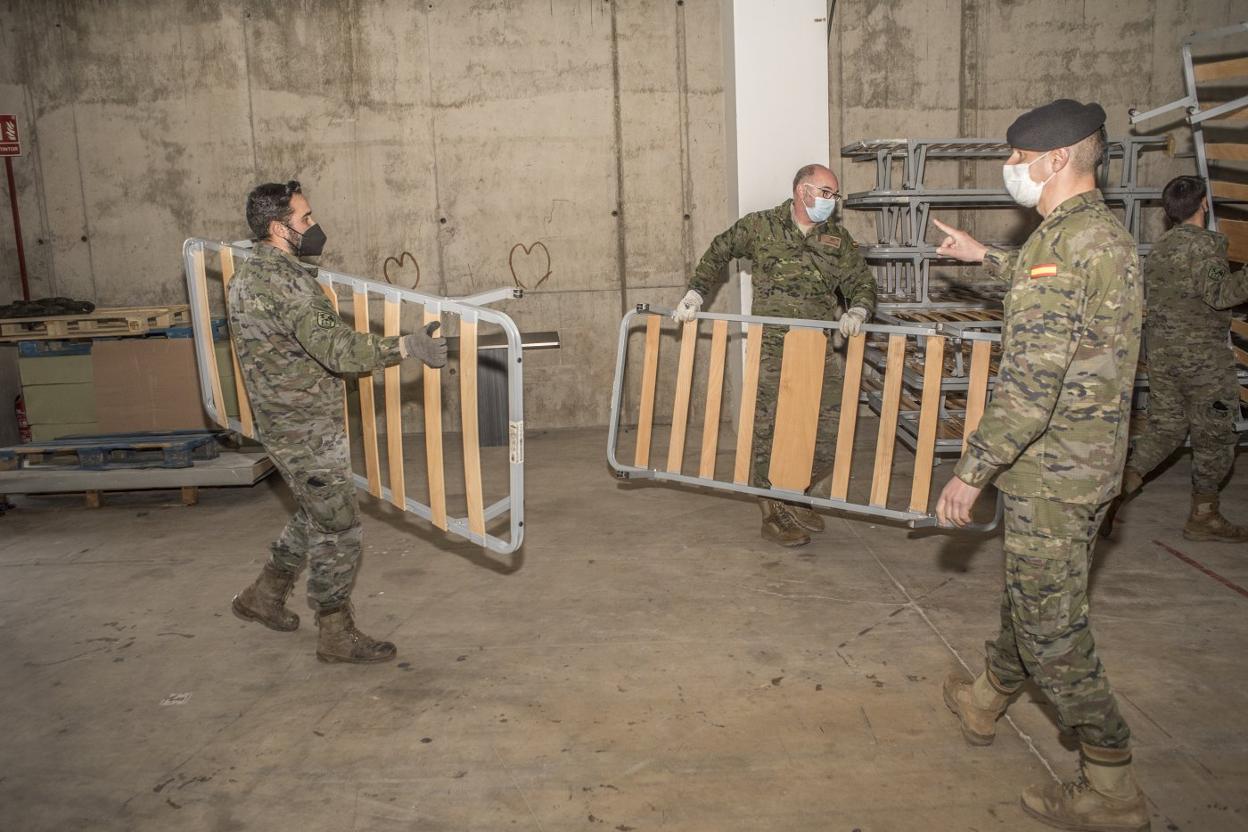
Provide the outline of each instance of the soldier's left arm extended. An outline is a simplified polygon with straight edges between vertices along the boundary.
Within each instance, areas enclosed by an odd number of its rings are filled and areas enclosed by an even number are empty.
[[[1065,374],[1077,347],[1085,310],[1087,277],[1063,266],[1055,276],[1030,278],[1015,290],[1007,338],[1009,352],[1002,356],[992,399],[954,472],[963,481],[975,487],[984,487],[997,472],[1013,463],[1025,448],[1037,439],[1047,427],[1061,392]]]
[[[877,303],[877,285],[875,279],[858,246],[846,232],[841,257],[841,269],[840,288],[846,302],[846,309],[861,307],[873,313]]]
[[[307,353],[332,372],[346,374],[368,373],[400,362],[402,358],[398,337],[383,337],[368,333],[357,332],[338,315],[325,296],[318,293],[294,299],[288,313],[288,322],[295,337]]]
[[[1243,267],[1239,271],[1232,273],[1224,256],[1214,256],[1205,260],[1200,267],[1199,279],[1202,283],[1202,299],[1211,307],[1219,310],[1228,309],[1248,301],[1248,266]]]

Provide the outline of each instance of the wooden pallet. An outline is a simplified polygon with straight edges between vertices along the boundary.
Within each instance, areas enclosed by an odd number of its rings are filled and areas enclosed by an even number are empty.
[[[37,467],[75,468],[85,470],[100,470],[134,468],[190,468],[196,459],[215,459],[219,451],[216,433],[200,431],[184,431],[161,434],[126,434],[67,438],[44,442],[0,448],[0,472]]]
[[[196,505],[199,500],[199,486],[182,486],[180,490],[181,501],[183,505],[188,507]],[[105,490],[88,490],[83,493],[85,507],[98,509],[103,505]]]
[[[142,335],[175,327],[189,326],[191,322],[189,305],[162,307],[137,307],[97,308],[92,314],[78,315],[0,319],[0,343],[37,340],[130,336]]]
[[[946,348],[943,356],[944,376],[946,380],[962,378],[969,372],[972,356],[972,342],[964,341],[960,345],[955,344]],[[905,363],[908,370],[916,377],[922,378],[924,366],[924,357],[919,351],[915,342],[908,342],[906,349]],[[998,373],[1001,353],[1000,342],[992,342],[989,375],[994,379]],[[879,353],[883,352],[884,338],[870,338],[871,347]],[[960,348],[962,355],[960,370],[955,355],[955,350]]]
[[[907,323],[921,324],[930,323],[982,323],[999,322],[1003,320],[1003,310],[994,308],[985,308],[981,309],[923,309],[889,310],[888,316]]]

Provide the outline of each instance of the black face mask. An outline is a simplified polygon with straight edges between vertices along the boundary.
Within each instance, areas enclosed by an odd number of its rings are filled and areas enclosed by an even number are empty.
[[[294,253],[297,257],[312,257],[319,256],[322,252],[327,238],[319,223],[311,226],[299,236],[298,242],[293,243]],[[300,234],[291,227],[287,226],[293,233]]]

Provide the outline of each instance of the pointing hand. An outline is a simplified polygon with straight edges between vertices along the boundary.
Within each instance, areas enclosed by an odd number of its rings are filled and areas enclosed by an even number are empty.
[[[987,247],[977,241],[967,232],[945,224],[933,217],[931,221],[945,236],[937,249],[937,254],[943,257],[949,257],[963,262],[978,263],[983,260]]]

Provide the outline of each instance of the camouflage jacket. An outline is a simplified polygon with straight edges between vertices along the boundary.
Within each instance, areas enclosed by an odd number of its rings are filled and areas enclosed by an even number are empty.
[[[1150,364],[1189,356],[1206,360],[1211,351],[1221,359],[1230,360],[1227,339],[1232,307],[1248,300],[1248,267],[1232,274],[1227,261],[1227,239],[1224,235],[1191,225],[1182,224],[1170,229],[1159,239],[1144,266],[1144,274],[1147,310],[1145,325]],[[1201,355],[1193,356],[1195,346],[1203,349]]]
[[[699,263],[689,287],[705,297],[725,276],[724,267],[733,257],[752,260],[753,305],[751,314],[824,320],[834,316],[838,306],[837,293],[846,308],[859,306],[873,312],[876,301],[876,283],[854,240],[842,225],[832,222],[816,224],[808,234],[803,234],[792,218],[792,202],[791,198],[775,208],[746,215],[714,239]]]
[[[266,244],[258,244],[252,257],[242,265],[228,287],[228,314],[230,331],[261,439],[299,441],[298,433],[313,424],[342,424],[343,415],[343,386],[336,374],[363,374],[401,361],[399,339],[357,332],[337,315],[315,277],[315,269],[300,263],[296,258]]]
[[[1005,299],[1002,356],[993,396],[954,473],[965,482],[982,488],[999,471],[998,488],[1011,495],[1040,497],[1069,503],[1100,504],[1117,494],[1127,448],[1130,407],[1141,338],[1143,290],[1135,241],[1102,201],[1101,192],[1093,190],[1068,199],[1049,214],[1016,254],[992,248],[984,259],[990,272],[1011,284]]]

